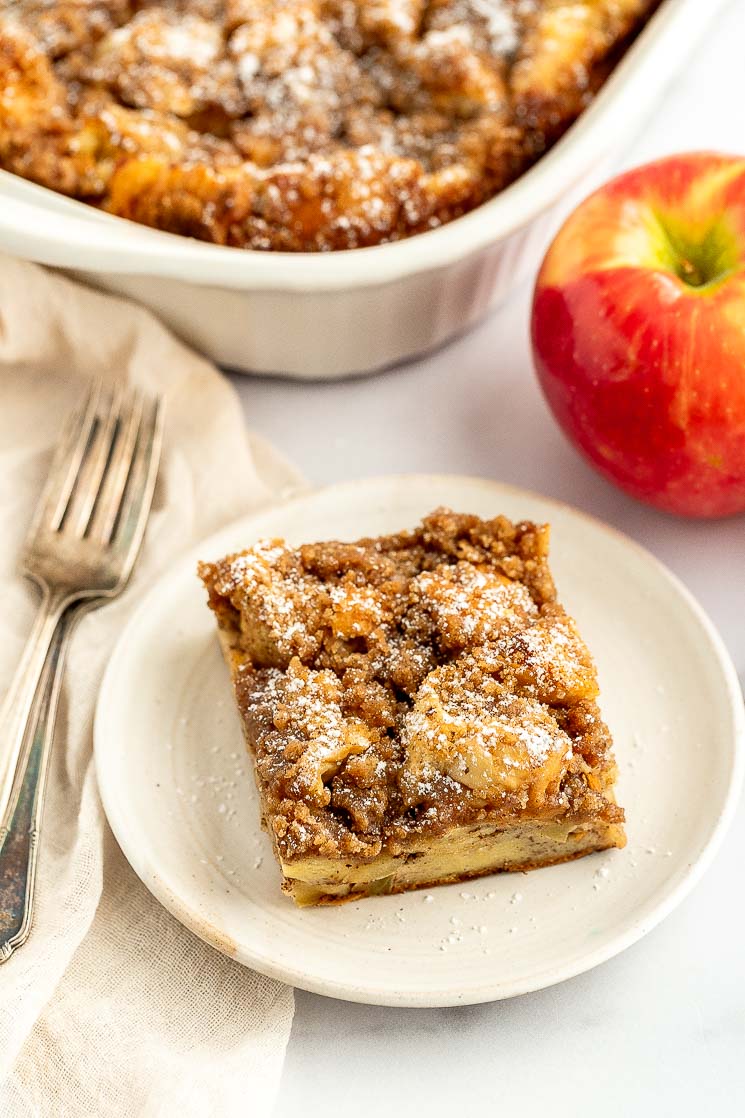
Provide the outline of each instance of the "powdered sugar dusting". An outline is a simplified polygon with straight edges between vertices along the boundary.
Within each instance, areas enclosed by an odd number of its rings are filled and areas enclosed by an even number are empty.
[[[468,660],[462,666],[458,663],[440,668],[429,675],[418,692],[413,708],[403,719],[402,740],[406,750],[404,778],[417,797],[431,795],[433,774],[439,773],[488,798],[507,792],[527,791],[536,773],[546,766],[561,772],[563,760],[573,754],[571,740],[541,704],[531,699],[508,695],[473,673],[470,680]]]
[[[484,571],[468,563],[462,562],[454,565],[444,565],[418,576],[414,581],[412,592],[421,596],[425,607],[433,617],[441,641],[449,648],[456,648],[468,642],[483,644],[496,641],[498,637],[520,626],[529,617],[537,617],[537,610],[525,586],[491,571]]]
[[[64,192],[140,222],[225,245],[284,251],[332,251],[374,245],[428,231],[476,207],[508,185],[580,111],[593,87],[591,76],[636,21],[621,4],[609,5],[608,26],[567,45],[561,34],[533,18],[549,0],[287,0],[255,4],[245,1],[181,0],[177,3],[78,2],[71,4],[15,0],[1,19],[12,37],[18,24],[49,62],[49,75],[37,83],[31,63],[21,65],[30,102],[17,121],[12,111],[1,157],[6,168]],[[53,140],[42,122],[54,117]]]
[[[325,783],[330,772],[351,756],[361,754],[370,746],[370,739],[361,720],[345,717],[341,707],[342,691],[338,678],[330,671],[311,671],[292,661],[285,673],[275,669],[270,670],[260,701],[261,705],[268,704],[273,712],[275,725],[296,742],[299,748],[290,783],[296,795],[309,798],[323,805],[329,803],[329,793]]]
[[[573,625],[559,605],[545,567],[544,530],[535,526],[480,521],[439,510],[415,533],[354,544],[332,543],[289,550],[282,541],[269,540],[202,570],[220,619],[231,624],[231,646],[242,651],[242,666],[235,670],[236,690],[268,807],[264,810],[285,857],[312,849],[329,856],[374,857],[388,844],[393,856],[415,860],[426,855],[415,846],[419,836],[443,834],[458,823],[479,825],[492,818],[513,820],[530,810],[551,810],[560,816],[584,803],[587,785],[582,775],[593,770],[602,789],[607,735],[594,707],[595,671]],[[561,706],[582,699],[575,711]]]

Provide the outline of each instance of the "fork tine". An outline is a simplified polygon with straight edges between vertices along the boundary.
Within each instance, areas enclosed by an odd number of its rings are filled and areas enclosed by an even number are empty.
[[[101,381],[94,380],[82,400],[69,416],[64,426],[61,438],[54,454],[29,535],[33,536],[36,529],[42,525],[52,531],[58,530],[68,505],[71,493],[88,445],[95,420],[101,392]]]
[[[100,488],[98,499],[90,524],[88,535],[91,539],[104,545],[109,543],[116,524],[133,461],[144,410],[144,396],[134,388],[124,395],[119,413],[119,427],[109,463]]]
[[[94,426],[91,440],[74,482],[67,510],[62,523],[62,530],[80,539],[84,536],[93,512],[108,463],[117,429],[122,393],[121,387],[116,386],[111,395],[102,393],[99,402],[98,423]]]
[[[115,527],[112,545],[122,556],[122,580],[127,579],[139,553],[146,527],[158,472],[163,434],[163,406],[161,397],[156,397],[145,405],[136,448],[126,488]]]

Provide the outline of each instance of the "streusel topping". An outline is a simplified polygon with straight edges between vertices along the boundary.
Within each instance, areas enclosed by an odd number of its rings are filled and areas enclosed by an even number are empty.
[[[293,251],[349,249],[395,240],[436,227],[474,208],[506,186],[555,141],[589,102],[623,48],[660,0],[7,0],[0,0],[0,167],[115,213],[162,229],[232,246]]]
[[[213,606],[241,661],[235,690],[253,748],[271,829],[285,861],[309,853],[374,857],[384,848],[394,851],[416,834],[436,834],[450,826],[495,816],[511,821],[524,814],[577,818],[600,809],[612,820],[619,811],[603,794],[615,775],[608,732],[598,713],[596,669],[573,623],[558,603],[547,563],[548,529],[528,523],[514,524],[503,518],[485,521],[439,509],[414,532],[354,543],[316,544],[293,550],[275,539],[200,569]]]

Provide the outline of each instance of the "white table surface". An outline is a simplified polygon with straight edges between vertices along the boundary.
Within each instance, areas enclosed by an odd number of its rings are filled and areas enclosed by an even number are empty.
[[[442,1010],[399,1010],[349,1004],[300,992],[275,1117],[347,1114],[362,1118],[408,1111],[434,1118],[477,1114],[581,1118],[595,1112],[614,1118],[745,1114],[745,812],[742,808],[712,868],[691,896],[659,928],[615,960],[562,985],[504,1003]],[[530,291],[526,285],[472,334],[410,366],[361,380],[319,384],[235,377],[249,425],[273,441],[316,484],[393,472],[433,471],[485,475],[560,498],[602,518],[644,544],[676,572],[704,605],[722,632],[740,674],[745,679],[745,516],[719,523],[689,523],[664,516],[633,502],[592,472],[561,437],[533,379],[527,337]],[[619,158],[619,168],[674,150],[704,148],[745,149],[745,1],[732,0],[637,142]]]

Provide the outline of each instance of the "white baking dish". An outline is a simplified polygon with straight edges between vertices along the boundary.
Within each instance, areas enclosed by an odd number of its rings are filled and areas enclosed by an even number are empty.
[[[151,230],[111,216],[0,171],[0,249],[30,260],[63,268],[102,288],[128,295],[155,310],[176,332],[217,362],[235,369],[307,377],[340,377],[395,363],[431,349],[476,322],[536,264],[547,238],[576,196],[596,184],[608,160],[652,109],[659,95],[688,57],[726,0],[666,0],[583,116],[545,157],[508,189],[473,212],[438,229],[401,242],[364,249],[326,254],[265,253],[221,247]]]

